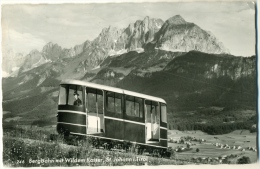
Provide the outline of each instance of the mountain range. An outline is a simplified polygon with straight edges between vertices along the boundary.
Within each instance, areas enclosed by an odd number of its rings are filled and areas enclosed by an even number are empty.
[[[2,63],[7,65],[2,69],[10,75],[3,79],[3,104],[4,116],[3,120],[5,124],[11,124],[15,121],[21,124],[46,125],[54,125],[56,121],[58,86],[61,79],[78,79],[122,88],[164,98],[168,104],[168,120],[171,128],[177,128],[184,124],[214,125],[226,123],[226,119],[230,119],[228,125],[246,122],[247,127],[256,123],[256,56],[240,57],[229,54],[229,50],[211,33],[202,29],[198,25],[185,21],[179,14],[164,21],[159,19],[147,17],[130,24],[124,30],[112,26],[102,29],[101,33],[92,41],[88,41],[69,49],[65,49],[58,45],[50,42],[43,47],[42,51],[33,50],[27,55],[21,56],[15,70],[11,68],[10,61],[16,57],[8,59],[5,55]]]
[[[31,52],[20,59],[20,72],[23,72],[48,62],[54,62],[61,59],[68,58],[81,57],[82,61],[79,65],[77,71],[81,71],[85,72],[89,69],[93,68],[99,65],[103,60],[109,56],[116,55],[132,51],[137,51],[142,52],[145,50],[158,49],[176,52],[187,52],[193,50],[214,54],[229,53],[229,52],[219,40],[212,34],[200,28],[200,27],[193,23],[186,22],[180,15],[176,15],[165,21],[158,19],[146,17],[142,20],[138,20],[134,23],[129,24],[127,28],[121,29],[114,27],[103,28],[101,32],[93,41],[86,40],[83,44],[77,45],[72,48],[68,49],[63,48],[57,44],[50,42],[43,47],[42,51],[32,50]],[[16,77],[19,73],[12,70],[9,65],[16,61],[17,57],[12,57],[12,59],[4,59],[3,64],[6,65],[3,69],[3,71]],[[10,58],[8,53],[4,53],[2,58]]]

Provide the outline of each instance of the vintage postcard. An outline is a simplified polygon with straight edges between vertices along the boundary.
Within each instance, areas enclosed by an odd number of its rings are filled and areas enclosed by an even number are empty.
[[[256,1],[175,2],[171,1],[160,1],[126,2],[110,1],[108,2],[62,3],[58,4],[44,3],[33,4],[27,3],[2,4],[1,16],[2,36],[2,118],[3,148],[2,161],[4,167],[40,167],[131,166],[210,165],[255,167],[259,159],[258,135],[257,90],[256,23]]]

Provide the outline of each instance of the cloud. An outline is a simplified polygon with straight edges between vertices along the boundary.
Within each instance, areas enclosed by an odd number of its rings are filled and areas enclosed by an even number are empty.
[[[68,19],[64,18],[48,18],[48,23],[50,24],[54,24],[66,26],[75,26],[73,27],[77,26],[81,26],[82,24],[78,22],[74,22]]]
[[[6,29],[2,31],[3,35],[3,47],[7,48],[12,49],[15,51],[25,53],[27,54],[33,49],[41,50],[42,48],[46,43],[43,39],[37,37],[29,33],[21,33],[13,29]]]

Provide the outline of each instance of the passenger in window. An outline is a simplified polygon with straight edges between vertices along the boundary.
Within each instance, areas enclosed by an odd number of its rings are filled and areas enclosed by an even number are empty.
[[[77,106],[81,106],[82,105],[82,101],[79,99],[79,95],[75,90],[74,94],[75,100],[73,105]]]

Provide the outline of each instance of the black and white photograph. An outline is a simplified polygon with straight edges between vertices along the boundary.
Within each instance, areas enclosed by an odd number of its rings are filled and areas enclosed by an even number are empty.
[[[247,166],[253,169],[259,162],[259,129],[257,71],[257,1],[139,1],[116,1],[112,1],[51,3],[41,1],[37,3],[1,3],[1,22],[2,40],[1,44],[2,66],[1,76],[2,114],[2,166],[7,167],[45,167],[144,166],[177,166],[181,165],[192,166]]]

